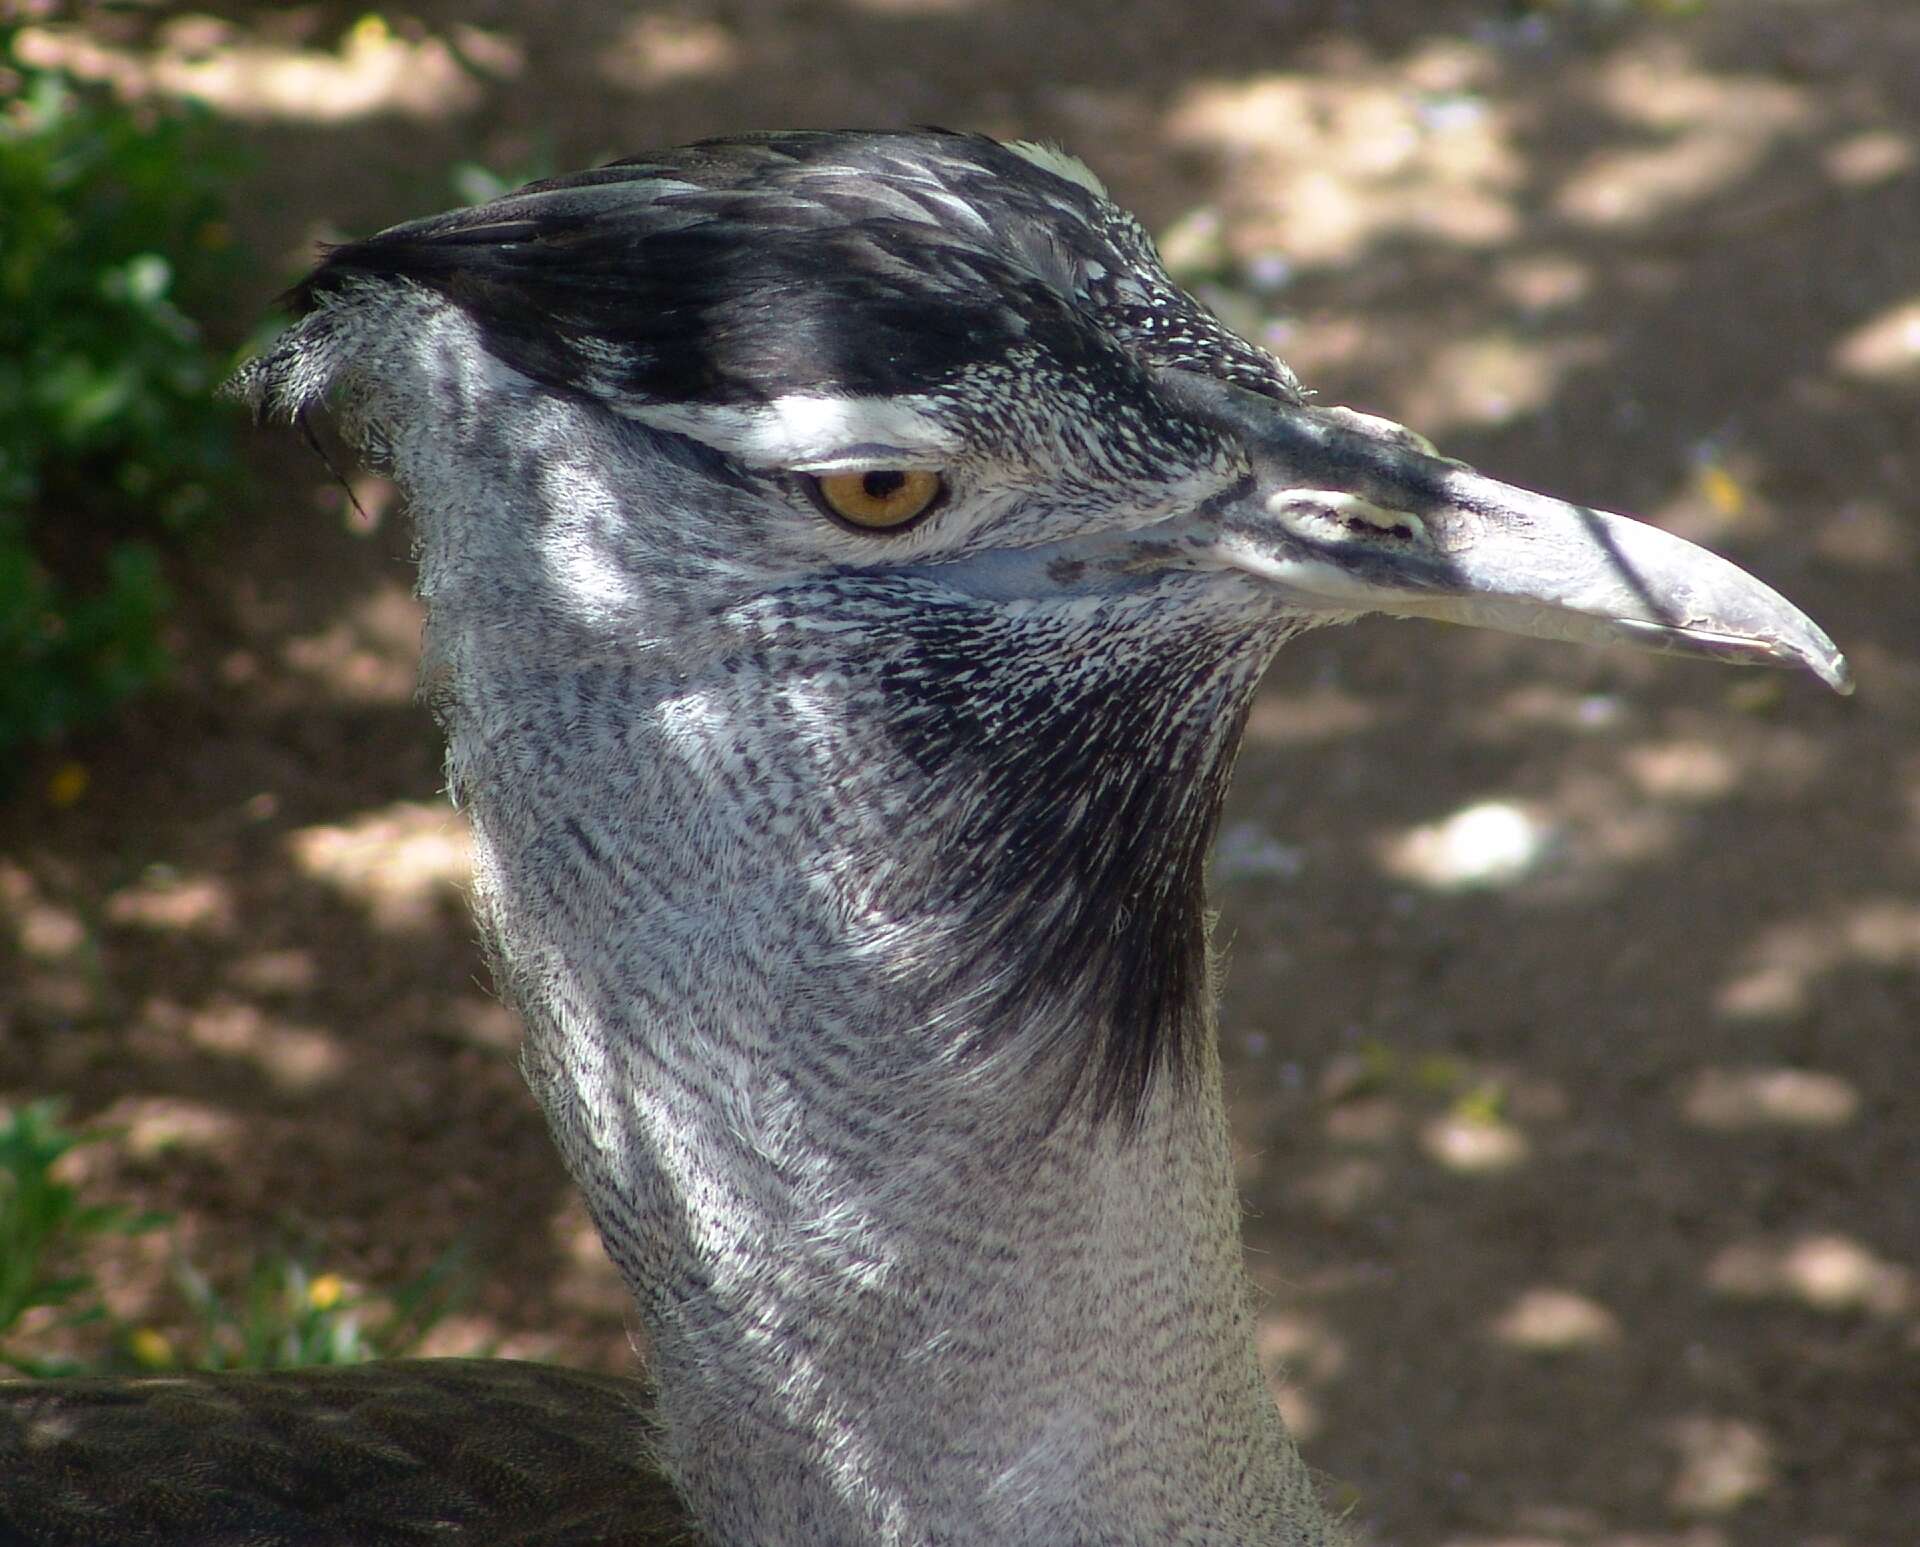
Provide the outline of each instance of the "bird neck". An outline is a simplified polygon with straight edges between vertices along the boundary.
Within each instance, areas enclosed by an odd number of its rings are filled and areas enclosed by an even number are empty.
[[[1033,1110],[1010,1121],[1002,1098],[928,1080],[894,1111],[834,1112],[831,1073],[805,1101],[749,1076],[737,1102],[692,1102],[643,1146],[645,1174],[620,1176],[603,1156],[576,1163],[602,1231],[638,1296],[660,1394],[661,1460],[716,1543],[1056,1544],[1273,1543],[1311,1540],[1312,1495],[1254,1361],[1219,1086],[1210,1057],[1183,1091],[1152,1094],[1131,1133],[1079,1111],[1056,1123]],[[635,1217],[635,1198],[652,1195],[658,1212]]]
[[[530,786],[488,772],[513,744],[456,736],[456,759],[475,823],[483,904],[512,995],[528,1016],[527,1071],[611,1255],[636,1294],[659,1394],[659,1457],[716,1544],[1317,1542],[1321,1516],[1256,1365],[1204,960],[1204,913],[1182,919],[1204,964],[1163,1027],[1086,1020],[1131,973],[1062,946],[1075,910],[1113,905],[1081,891],[1101,870],[1065,806],[1056,809],[1050,883],[1016,895],[979,877],[980,859],[936,844],[915,864],[887,860],[930,840],[907,808],[946,814],[932,825],[968,831],[942,777],[916,778],[883,730],[781,759],[777,739],[742,735],[756,711],[718,679],[685,681],[650,717],[661,733],[639,760],[622,736],[555,764],[528,804],[503,805],[489,790]],[[1103,1103],[1094,1078],[1109,1047],[1146,1034],[1181,1045],[1121,1107]],[[619,701],[614,686],[578,672],[546,679],[551,749],[591,701]],[[1052,987],[1044,959],[1004,946],[1009,908],[1060,952]],[[976,812],[981,831],[1019,832],[1024,815]],[[978,794],[982,767],[945,766]],[[813,775],[820,760],[848,771],[837,786]]]
[[[1071,639],[1006,609],[855,580],[688,612],[694,582],[620,592],[638,565],[618,498],[551,497],[556,463],[622,465],[588,421],[543,445],[493,447],[486,483],[516,510],[480,518],[470,502],[420,506],[430,690],[450,729],[449,781],[474,823],[477,908],[505,990],[527,1019],[527,1075],[645,1325],[662,1424],[651,1442],[715,1547],[773,1544],[1314,1543],[1332,1539],[1261,1380],[1253,1345],[1210,1004],[1201,869],[1252,686],[1274,645],[1188,639],[1185,655],[1145,616],[1090,617]]]

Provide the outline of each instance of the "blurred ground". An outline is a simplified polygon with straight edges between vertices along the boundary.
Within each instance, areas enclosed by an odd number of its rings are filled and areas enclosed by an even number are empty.
[[[239,231],[263,261],[223,328],[236,341],[321,238],[448,206],[455,162],[533,173],[744,126],[938,123],[1058,139],[1093,162],[1222,313],[1287,356],[1323,395],[1401,417],[1491,472],[1648,517],[1728,552],[1804,604],[1852,654],[1862,691],[1848,703],[1786,679],[1385,623],[1314,637],[1286,651],[1257,712],[1216,873],[1232,969],[1225,1025],[1265,1343],[1286,1409],[1367,1543],[1438,1547],[1894,1547],[1920,1520],[1920,524],[1920,9],[1909,0],[1727,0],[1701,7],[1231,0],[1202,7],[1137,0],[693,0],[653,8],[546,0],[361,13],[341,5],[53,8],[40,47],[138,91],[200,93],[235,120],[257,156]],[[0,815],[0,1096],[69,1093],[79,1116],[127,1125],[90,1180],[107,1194],[175,1212],[196,1262],[237,1278],[252,1246],[298,1239],[358,1282],[392,1283],[466,1239],[485,1287],[441,1341],[618,1368],[629,1361],[622,1299],[512,1068],[513,1023],[490,999],[461,901],[461,831],[438,800],[437,743],[409,694],[418,621],[387,491],[361,480],[362,520],[291,435],[255,443],[261,493],[182,586],[182,681],[116,731],[46,758]],[[145,1241],[112,1264],[119,1309],[165,1322],[165,1250]]]

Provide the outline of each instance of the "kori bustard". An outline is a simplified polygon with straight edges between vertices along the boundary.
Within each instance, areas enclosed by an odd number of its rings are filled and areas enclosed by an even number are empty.
[[[1206,1546],[1337,1541],[1269,1398],[1254,1354],[1212,1020],[1203,868],[1251,696],[1275,650],[1301,630],[1375,611],[1807,670],[1844,692],[1842,656],[1810,619],[1734,566],[1659,530],[1490,481],[1391,422],[1311,402],[1286,366],[1231,333],[1169,280],[1144,233],[1082,164],[1055,150],[955,133],[783,133],[706,142],[542,183],[335,249],[290,297],[296,324],[237,380],[258,414],[292,419],[324,403],[411,500],[429,622],[424,693],[447,726],[449,785],[474,827],[477,907],[503,992],[526,1019],[525,1071],[646,1328],[651,1386],[510,1365],[416,1363],[341,1372],[10,1388],[0,1447],[0,1526],[30,1541],[704,1541],[722,1547],[876,1544]]]

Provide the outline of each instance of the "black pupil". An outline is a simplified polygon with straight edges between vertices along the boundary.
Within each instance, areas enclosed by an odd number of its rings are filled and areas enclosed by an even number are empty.
[[[862,478],[862,491],[866,497],[877,502],[885,502],[900,491],[907,481],[907,475],[900,470],[867,472]]]

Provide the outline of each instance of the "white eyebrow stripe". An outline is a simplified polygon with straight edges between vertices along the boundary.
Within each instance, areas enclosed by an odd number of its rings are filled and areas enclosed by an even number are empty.
[[[895,451],[902,457],[938,461],[959,452],[963,442],[951,427],[917,406],[914,399],[788,394],[759,406],[720,406],[677,403],[640,405],[625,410],[632,419],[700,441],[730,454],[752,466],[790,466],[864,460],[867,453]]]

